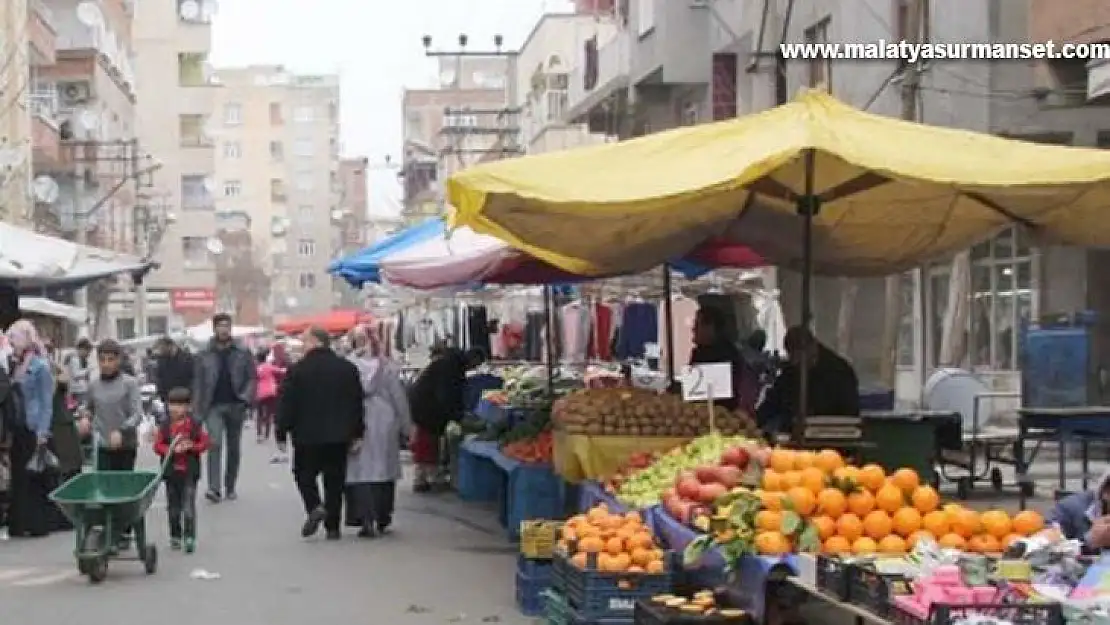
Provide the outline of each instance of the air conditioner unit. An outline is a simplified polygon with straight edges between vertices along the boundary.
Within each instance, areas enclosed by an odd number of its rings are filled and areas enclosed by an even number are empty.
[[[89,81],[58,82],[58,91],[64,107],[75,107],[86,103],[92,99],[92,89]]]

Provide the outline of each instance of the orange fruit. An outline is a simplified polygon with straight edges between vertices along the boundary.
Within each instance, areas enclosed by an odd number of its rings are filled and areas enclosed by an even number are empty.
[[[588,564],[588,557],[587,553],[583,552],[578,552],[571,559],[573,565],[580,569],[586,569]]]
[[[755,538],[755,547],[760,554],[767,555],[782,555],[790,552],[790,546],[789,542],[784,535],[776,531],[764,531],[758,533]]]
[[[965,508],[962,505],[954,503],[950,503],[944,505],[942,509],[944,513],[948,516],[949,521],[952,522],[957,514]]]
[[[771,468],[780,473],[784,473],[794,469],[794,464],[795,452],[787,449],[777,448],[772,450],[769,462]]]
[[[809,467],[801,470],[801,486],[805,487],[815,494],[819,493],[825,488],[827,481],[827,475],[822,470],[815,467]]]
[[[628,511],[624,516],[624,522],[626,525],[639,526],[643,525],[643,519],[638,511]]]
[[[652,560],[652,553],[649,549],[636,548],[630,553],[632,565],[642,567],[646,567]]]
[[[1025,510],[1015,515],[1012,519],[1012,527],[1014,532],[1028,537],[1044,528],[1044,519],[1038,512],[1030,510]]]
[[[865,488],[875,493],[885,485],[886,477],[885,473],[879,465],[873,464],[868,464],[861,468],[859,472],[858,479],[859,483]]]
[[[835,488],[825,488],[818,493],[817,498],[817,508],[820,513],[828,516],[834,519],[838,518],[847,511],[848,505],[847,497],[839,490]]]
[[[619,537],[608,538],[605,549],[610,555],[617,555],[624,552],[624,540]]]
[[[826,449],[818,452],[815,457],[813,465],[827,473],[831,473],[844,465],[843,459],[837,450]]]
[[[626,571],[631,565],[631,556],[626,553],[621,553],[612,556],[610,560],[611,570],[617,572]]]
[[[922,519],[922,527],[926,530],[930,532],[935,536],[943,536],[949,533],[950,527],[950,522],[948,517],[943,511],[935,510],[924,515]]]
[[[645,529],[641,529],[632,535],[627,541],[629,549],[642,549],[649,550],[654,547],[654,538],[650,531]]]
[[[833,475],[839,480],[847,480],[857,485],[859,481],[859,468],[854,466],[849,465],[840,467],[833,471]]]
[[[927,530],[918,530],[909,536],[906,541],[908,549],[913,550],[919,541],[923,539],[935,540],[935,536]]]
[[[777,532],[781,530],[782,522],[782,515],[780,512],[771,510],[762,510],[757,513],[755,518],[756,528],[763,531],[770,531]]]
[[[801,486],[802,482],[802,473],[799,471],[790,470],[782,474],[783,485],[783,489],[788,491],[793,488]]]
[[[890,555],[901,555],[907,552],[907,546],[906,541],[901,537],[893,534],[883,537],[878,543],[878,551],[883,554]]]
[[[984,531],[995,538],[1000,540],[1012,532],[1012,523],[1008,513],[1002,510],[991,510],[980,514],[980,520]]]
[[[1000,542],[1003,549],[1004,550],[1009,547],[1015,542],[1024,538],[1019,534],[1015,533],[1011,533],[1003,538]]]
[[[916,532],[921,529],[923,520],[919,511],[912,507],[904,507],[896,511],[892,518],[893,528],[896,533],[905,538],[907,538]]]
[[[908,468],[901,468],[894,472],[891,476],[892,483],[906,494],[911,493],[920,486],[920,478],[915,470]]]
[[[949,533],[940,537],[938,544],[942,547],[951,549],[964,550],[967,545],[966,540],[961,536],[955,533]]]
[[[939,496],[935,489],[927,484],[914,489],[910,497],[911,501],[916,509],[923,514],[929,513],[937,509],[940,501]]]
[[[878,547],[877,543],[872,539],[868,537],[861,537],[852,543],[852,553],[856,555],[864,555],[877,553]]]
[[[992,554],[1001,552],[1001,544],[997,538],[989,534],[980,534],[971,538],[968,542],[968,548],[973,552],[985,554]]]
[[[979,533],[981,529],[981,521],[978,513],[972,510],[963,509],[956,513],[951,521],[951,531],[967,539]]]
[[[578,543],[578,549],[580,552],[591,553],[600,553],[605,550],[606,546],[604,541],[600,538],[595,536],[589,536],[581,539]]]
[[[589,510],[587,513],[587,518],[589,522],[596,523],[605,518],[609,515],[608,509],[606,504],[602,503]]]
[[[785,490],[782,474],[772,469],[766,469],[762,476],[762,490],[769,492],[777,492]]]
[[[875,508],[875,501],[873,496],[869,491],[861,490],[848,495],[848,510],[860,517],[864,517]]]
[[[804,517],[811,515],[814,511],[817,505],[816,496],[814,492],[802,486],[792,487],[788,492],[788,495],[794,511]]]
[[[837,528],[836,520],[828,516],[816,516],[811,519],[811,522],[815,528],[821,540],[824,541],[836,534]]]
[[[773,492],[761,491],[760,496],[762,507],[769,510],[782,510],[783,504],[784,494],[777,491]]]
[[[864,529],[863,523],[858,516],[852,513],[846,513],[837,519],[837,535],[844,537],[848,542],[853,542],[863,535]]]
[[[892,483],[888,483],[879,489],[875,496],[876,507],[890,514],[894,513],[900,509],[905,505],[905,497],[902,491]]]
[[[660,574],[665,572],[665,567],[663,561],[658,559],[656,559],[651,561],[648,565],[644,567],[645,572],[649,574]]]
[[[834,554],[847,554],[851,553],[852,545],[847,538],[839,535],[835,535],[830,537],[825,541],[823,546],[825,553]]]
[[[795,452],[793,469],[798,470],[804,470],[815,466],[816,456],[814,452],[806,450],[803,450]]]
[[[869,537],[877,541],[892,533],[893,529],[893,523],[890,517],[886,512],[879,510],[874,510],[863,519],[863,525],[865,534]]]

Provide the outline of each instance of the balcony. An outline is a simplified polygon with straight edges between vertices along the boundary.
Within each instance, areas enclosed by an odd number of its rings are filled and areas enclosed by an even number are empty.
[[[577,120],[585,116],[615,92],[628,86],[630,77],[632,37],[630,31],[622,30],[617,32],[607,41],[603,42],[599,38],[595,64],[588,62],[588,53],[584,50],[579,55],[577,65],[570,75],[567,97],[567,120]]]
[[[120,89],[130,97],[134,97],[135,76],[130,61],[130,50],[110,27],[91,28],[78,22],[65,25],[64,31],[56,37],[56,48],[60,62],[64,52],[64,58],[73,60],[86,58],[93,52],[112,81],[116,83]]]
[[[50,171],[55,169],[62,163],[62,153],[60,141],[58,115],[58,100],[57,93],[53,91],[31,92],[28,98],[31,110],[32,124],[31,128],[34,169],[38,171]]]
[[[205,52],[210,51],[212,38],[212,24],[216,11],[216,3],[212,0],[177,0],[177,9],[178,27],[175,31],[173,37],[178,50],[183,50],[193,52]]]
[[[29,5],[28,18],[28,36],[30,51],[30,62],[33,67],[51,66],[56,62],[57,42],[57,32],[54,25],[53,14],[47,6],[40,0],[32,0]]]
[[[179,116],[179,145],[183,148],[213,148],[213,143],[211,139],[207,134],[204,127],[206,118],[204,115],[196,114],[184,114]]]
[[[287,202],[288,198],[288,192],[283,181],[275,179],[271,181],[271,202],[278,204],[283,204]]]
[[[632,60],[630,71],[633,85],[672,85],[705,84],[711,80],[710,58],[711,52],[710,39],[707,34],[711,31],[710,11],[701,8],[691,7],[691,3],[666,0],[645,0],[634,4],[631,20],[635,27],[630,56]]]
[[[178,54],[178,84],[182,87],[207,87],[217,84],[205,53],[187,52]]]

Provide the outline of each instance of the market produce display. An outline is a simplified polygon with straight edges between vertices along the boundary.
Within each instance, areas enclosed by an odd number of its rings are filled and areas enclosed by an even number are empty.
[[[481,438],[485,440],[496,440],[502,453],[508,457],[526,463],[550,463],[553,455],[553,437],[551,429],[551,420],[549,410],[534,410],[528,418],[510,427],[507,423],[491,424]]]
[[[577,389],[582,388],[582,381],[574,378],[559,376],[555,378],[549,388],[546,368],[529,366],[527,367],[507,368],[499,372],[504,381],[503,385],[505,404],[519,407],[530,406],[540,403],[550,402],[554,398],[559,398]]]
[[[623,480],[617,493],[617,497],[620,502],[633,508],[645,508],[659,503],[668,489],[672,487],[681,472],[703,465],[716,465],[727,450],[751,442],[751,440],[741,436],[725,436],[719,433],[712,433],[697,438],[686,444],[659,455],[650,466],[634,472]]]
[[[715,617],[714,622],[747,622],[745,610],[726,607],[722,601],[723,597],[718,597],[714,591],[706,589],[694,593],[689,598],[670,594],[657,595],[651,598],[651,603],[668,612],[678,613],[674,616]],[[669,616],[664,612],[663,619]]]
[[[501,451],[507,457],[525,463],[551,463],[553,455],[553,436],[550,429],[546,429],[534,437],[516,440],[502,446]]]
[[[557,425],[570,434],[631,436],[695,436],[709,432],[711,421],[715,429],[725,435],[744,434],[752,438],[758,437],[760,431],[745,413],[728,411],[719,407],[714,408],[712,421],[706,403],[686,403],[679,396],[634,388],[596,388],[578,390],[556,402],[553,408],[553,418]]]
[[[599,504],[585,513],[570,518],[562,527],[558,548],[578,569],[614,572],[661,574],[665,572],[664,553],[651,532],[644,524],[640,514],[634,511],[623,514],[611,513],[605,504]]]
[[[628,477],[637,473],[640,471],[649,467],[659,458],[660,454],[656,453],[640,452],[636,452],[630,456],[618,470],[604,482],[603,486],[606,492],[615,495],[621,488]]]

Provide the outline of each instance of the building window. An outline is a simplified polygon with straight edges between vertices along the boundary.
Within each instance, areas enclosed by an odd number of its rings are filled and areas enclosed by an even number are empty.
[[[808,86],[832,92],[831,78],[832,70],[832,62],[831,57],[812,58],[808,62]],[[806,44],[828,44],[831,18],[826,18],[805,30],[804,35]]]
[[[269,112],[270,124],[273,126],[280,126],[284,125],[284,114],[282,104],[279,102],[271,102],[269,105]]]
[[[566,109],[568,105],[568,96],[569,76],[565,73],[550,74],[546,77],[547,87],[545,107],[546,105],[546,120],[550,122],[557,122],[562,120],[565,116]]]
[[[308,172],[297,174],[295,184],[297,190],[304,193],[308,193],[313,191],[315,185],[314,184],[313,174]]]
[[[136,328],[135,318],[120,318],[115,320],[116,330],[116,338],[119,340],[127,340],[135,338]]]
[[[242,106],[238,103],[231,102],[224,105],[223,113],[224,117],[224,123],[229,126],[242,124]]]
[[[169,331],[168,317],[164,316],[149,316],[147,322],[147,334],[150,336],[160,336],[167,335]]]
[[[229,141],[223,143],[223,154],[225,158],[232,159],[238,159],[242,157],[242,147],[240,143],[236,141]]]
[[[419,139],[424,138],[423,121],[423,117],[419,111],[409,111],[406,115],[406,125],[405,132],[408,138]]]
[[[453,128],[476,128],[479,124],[478,116],[471,114],[449,113],[445,113],[443,117],[443,127],[448,129]]]
[[[314,206],[309,205],[298,206],[297,213],[297,220],[299,224],[307,226],[313,223],[315,215]]]
[[[299,106],[294,109],[294,121],[298,123],[312,123],[315,119],[315,111],[313,106],[309,105],[302,106]]]
[[[208,249],[208,240],[206,237],[188,236],[181,239],[183,261],[185,268],[189,269],[196,268],[204,268],[209,266],[211,262],[211,255]]]
[[[181,205],[183,210],[210,210],[214,207],[210,189],[211,184],[205,175],[197,174],[181,175]]]
[[[299,287],[302,289],[313,289],[316,285],[316,274],[309,272],[303,272],[299,274]]]
[[[339,108],[336,102],[333,101],[328,103],[328,115],[329,123],[333,124],[337,124],[339,121]]]
[[[298,254],[303,257],[314,257],[316,252],[315,242],[311,239],[300,239],[298,242]]]
[[[269,146],[270,157],[272,162],[282,162],[284,159],[284,147],[282,141],[270,141]]]
[[[238,180],[225,181],[223,188],[224,197],[239,197],[242,193],[242,183]]]
[[[297,157],[312,157],[314,154],[314,147],[312,139],[303,138],[295,140],[294,148],[294,152]]]
[[[188,114],[183,115],[179,115],[179,144],[183,147],[206,147],[211,145],[210,139],[204,129],[205,119],[204,115]]]
[[[287,198],[287,194],[284,181],[279,178],[274,178],[270,180],[271,194],[271,202],[284,203]]]

